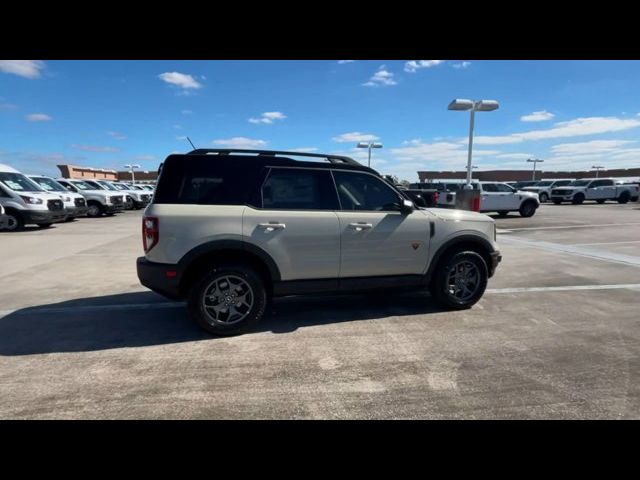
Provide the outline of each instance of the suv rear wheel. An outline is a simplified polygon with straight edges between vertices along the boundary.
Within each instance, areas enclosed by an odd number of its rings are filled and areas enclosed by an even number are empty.
[[[188,299],[188,308],[191,318],[202,328],[215,335],[226,336],[240,334],[257,324],[262,317],[266,308],[267,298],[264,283],[258,274],[252,269],[243,265],[225,265],[214,268],[195,282],[190,291]]]
[[[104,210],[101,204],[95,201],[89,201],[88,204],[87,216],[90,217],[97,217],[101,216]]]
[[[548,194],[543,192],[544,193],[539,194],[539,200],[541,203],[545,203],[549,201],[549,197]]]
[[[469,308],[481,298],[486,288],[488,280],[488,268],[482,256],[473,251],[459,251],[448,256],[438,264],[430,289],[432,296],[441,304],[452,309],[464,309]]]
[[[573,198],[572,203],[575,204],[581,204],[583,203],[585,199],[585,195],[582,193],[577,193]]]

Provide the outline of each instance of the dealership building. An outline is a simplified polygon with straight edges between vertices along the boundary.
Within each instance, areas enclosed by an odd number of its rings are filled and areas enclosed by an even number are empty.
[[[477,171],[473,170],[473,179],[481,181],[496,181],[500,182],[513,181],[526,181],[532,179],[532,170],[495,170]],[[588,178],[594,178],[597,172],[584,170],[585,171],[536,171],[536,180],[547,179],[558,179],[569,178],[573,179]],[[417,171],[421,183],[436,180],[461,179],[466,179],[466,170],[458,171]],[[632,178],[640,178],[640,168],[632,168],[630,169],[620,169],[600,170],[597,177]]]
[[[85,179],[100,179],[114,181],[125,181],[129,182],[133,179],[130,171],[119,171],[81,166],[67,165],[58,165],[62,178]],[[155,183],[158,175],[156,171],[135,170],[134,173],[135,183]]]

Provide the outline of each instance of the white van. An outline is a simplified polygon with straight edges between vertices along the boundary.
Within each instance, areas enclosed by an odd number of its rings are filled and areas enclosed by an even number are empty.
[[[0,202],[3,206],[7,216],[5,230],[14,231],[22,229],[24,225],[35,224],[42,228],[46,228],[55,223],[65,221],[66,215],[63,202],[58,195],[47,193],[35,183],[17,170],[7,165],[0,164]]]
[[[87,206],[85,198],[80,194],[68,191],[64,186],[57,182],[53,178],[43,175],[28,175],[29,178],[40,186],[44,190],[53,194],[59,195],[63,202],[66,215],[65,221],[71,221],[80,216],[87,215]]]

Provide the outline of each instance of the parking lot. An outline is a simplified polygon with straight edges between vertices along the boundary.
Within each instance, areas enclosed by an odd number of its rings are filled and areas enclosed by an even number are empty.
[[[111,218],[83,219],[46,230],[28,229],[19,233],[0,233],[0,418],[425,418],[586,418],[603,419],[640,418],[640,203],[625,204],[543,205],[531,219],[512,214],[496,219],[503,260],[483,299],[471,310],[455,312],[439,310],[426,293],[277,299],[256,331],[233,338],[212,338],[191,323],[182,304],[171,303],[139,285],[134,259],[142,254],[140,212],[125,212]]]

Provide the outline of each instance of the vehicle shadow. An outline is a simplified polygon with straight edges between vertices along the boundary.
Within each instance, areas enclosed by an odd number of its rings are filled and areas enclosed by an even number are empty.
[[[13,356],[68,352],[85,352],[121,348],[151,346],[203,340],[214,341],[220,339],[202,330],[189,318],[184,304],[166,301],[152,291],[125,294],[86,298],[21,309],[0,318],[0,356]],[[289,333],[301,328],[324,324],[383,319],[390,316],[396,316],[437,313],[445,310],[433,303],[426,292],[390,293],[374,295],[291,297],[277,299],[271,304],[262,321],[252,332]]]

